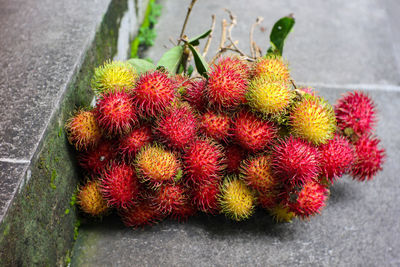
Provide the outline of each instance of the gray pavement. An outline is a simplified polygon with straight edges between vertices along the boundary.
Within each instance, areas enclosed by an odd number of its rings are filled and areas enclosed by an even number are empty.
[[[263,25],[269,33],[274,20],[293,12],[298,22],[286,43],[284,55],[290,63],[293,75],[299,83],[314,85],[319,92],[333,104],[345,90],[365,89],[377,103],[379,120],[377,133],[387,151],[387,160],[381,173],[372,182],[358,183],[346,177],[333,186],[328,204],[321,216],[317,216],[308,221],[297,220],[289,224],[275,224],[261,209],[251,220],[241,223],[230,222],[222,216],[210,217],[203,215],[192,218],[186,223],[180,224],[173,221],[166,221],[154,227],[136,231],[124,227],[116,217],[106,218],[101,222],[89,222],[82,225],[73,253],[72,266],[288,266],[400,266],[400,186],[399,173],[400,125],[398,116],[400,99],[399,45],[400,31],[398,27],[400,7],[399,1],[360,0],[354,1],[233,1],[218,1],[204,0],[197,3],[190,18],[188,36],[196,35],[208,29],[212,12],[216,14],[218,19],[227,18],[222,8],[229,8],[237,15],[239,24],[232,33],[242,49],[248,51],[248,31],[256,16],[265,17]],[[157,27],[158,35],[155,46],[148,51],[147,56],[157,61],[170,44],[168,37],[178,37],[186,10],[186,3],[164,0],[162,16]],[[257,43],[266,47],[266,33],[258,32]],[[217,23],[217,37],[220,27]]]

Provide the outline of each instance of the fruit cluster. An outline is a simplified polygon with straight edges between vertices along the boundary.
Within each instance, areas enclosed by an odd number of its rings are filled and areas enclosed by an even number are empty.
[[[310,88],[296,88],[289,72],[287,64],[281,57],[271,56],[260,58],[254,62],[249,62],[238,57],[222,57],[211,66],[206,78],[190,78],[183,75],[171,75],[162,70],[154,70],[139,74],[128,62],[108,62],[96,69],[92,82],[92,87],[98,98],[95,108],[78,111],[66,124],[69,141],[78,150],[78,161],[87,178],[78,193],[78,202],[82,211],[93,216],[103,216],[113,209],[117,211],[125,225],[135,227],[153,224],[168,216],[178,220],[184,220],[199,211],[210,214],[222,213],[234,220],[244,220],[253,214],[256,206],[260,206],[267,211],[278,221],[289,221],[296,217],[303,219],[319,213],[327,201],[330,186],[345,173],[360,181],[369,180],[382,168],[385,154],[372,132],[376,122],[376,108],[371,99],[362,92],[352,92],[343,96],[334,108]]]

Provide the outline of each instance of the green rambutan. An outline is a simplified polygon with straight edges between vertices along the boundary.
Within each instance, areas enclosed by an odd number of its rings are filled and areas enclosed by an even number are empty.
[[[271,114],[279,114],[285,111],[289,104],[291,99],[291,92],[289,86],[283,82],[270,82],[267,78],[263,77],[253,79],[248,86],[248,90],[246,94],[246,98],[250,107],[251,107],[256,111],[266,115]]]
[[[90,149],[96,146],[99,142],[102,136],[101,130],[98,125],[96,119],[95,115],[93,111],[88,111],[80,110],[71,118],[67,122],[65,126],[70,144],[75,146],[78,151]]]
[[[377,137],[367,135],[363,135],[354,145],[355,151],[355,158],[353,164],[351,168],[351,173],[354,179],[360,181],[371,180],[376,173],[381,170],[385,159],[385,150],[378,148],[380,141]]]
[[[105,214],[108,210],[107,202],[104,199],[100,191],[99,185],[99,181],[90,181],[90,179],[87,183],[80,187],[77,196],[77,202],[81,210],[88,214],[92,216],[100,216]]]
[[[114,162],[107,167],[101,176],[100,183],[100,189],[104,198],[107,202],[110,207],[122,208],[125,209],[135,204],[136,199],[137,200],[139,192],[139,183],[134,168],[123,163],[116,163]]]
[[[222,171],[224,168],[223,154],[222,147],[210,139],[196,139],[187,149],[183,157],[187,179],[191,182],[195,184],[201,183],[207,180],[212,180],[219,179]]]
[[[180,163],[176,155],[173,153],[164,149],[162,146],[155,144],[145,146],[140,150],[136,157],[135,165],[137,170],[138,175],[143,182],[147,182],[153,187],[159,187],[163,183],[174,180],[180,169]]]
[[[96,68],[91,83],[92,88],[97,95],[99,95],[111,92],[115,90],[122,90],[129,91],[134,88],[137,76],[137,73],[134,67],[128,63],[119,61],[106,61],[103,66]]]
[[[251,189],[247,187],[245,183],[233,176],[234,177],[226,177],[222,185],[220,190],[219,201],[222,212],[228,217],[234,220],[239,221],[246,219],[252,215],[254,211],[256,202],[256,198],[254,193]]]
[[[195,137],[197,132],[198,124],[197,120],[190,107],[188,104],[174,105],[170,108],[157,120],[155,129],[158,134],[159,132],[160,141],[173,148],[180,149],[184,149]]]
[[[222,141],[220,140],[226,141],[230,135],[230,127],[231,121],[228,115],[223,113],[215,112],[209,110],[202,115],[200,121],[200,130],[203,134],[216,140],[217,141]]]
[[[245,94],[247,89],[247,80],[245,76],[242,71],[238,69],[237,65],[232,65],[226,64],[223,59],[220,63],[212,65],[209,75],[208,83],[206,89],[206,94],[209,100],[209,102],[220,110],[226,109],[226,108],[230,109],[235,108],[242,104],[246,102]]]
[[[261,151],[267,147],[273,140],[277,135],[277,128],[272,122],[264,120],[255,116],[255,115],[248,111],[240,111],[237,115],[233,122],[232,131],[234,139],[244,148],[253,152]]]
[[[294,135],[309,141],[317,145],[324,144],[329,140],[333,138],[336,128],[336,121],[334,112],[332,107],[330,104],[319,97],[309,95],[305,95],[305,97],[298,103],[294,107],[290,114],[290,119],[291,133]]]
[[[159,71],[153,71],[141,75],[138,81],[134,90],[134,102],[137,107],[140,114],[145,117],[148,116],[153,116],[153,117],[162,112],[171,104],[176,97],[175,92],[174,84],[172,80],[166,74]]]
[[[137,204],[125,209],[120,210],[119,214],[125,226],[130,227],[136,228],[148,226],[152,226],[162,219],[162,215],[152,203],[148,200],[140,200]]]
[[[277,184],[277,180],[274,176],[272,172],[271,162],[272,160],[270,155],[263,154],[254,157],[250,157],[250,158],[242,162],[240,169],[240,178],[245,181],[245,182],[249,187],[261,192],[272,191]]]
[[[114,146],[113,142],[106,140],[102,140],[96,147],[92,149],[78,155],[78,162],[80,166],[90,173],[96,174],[100,174],[110,162],[116,159],[118,153]]]
[[[315,181],[311,180],[304,184],[300,192],[299,192],[296,200],[290,200],[288,204],[291,211],[292,211],[298,216],[303,219],[319,213],[324,206],[327,199],[328,193],[328,189],[324,186]]]
[[[271,82],[279,82],[288,83],[290,79],[290,75],[289,70],[287,64],[281,57],[277,56],[268,56],[260,58],[255,62],[253,66],[252,73],[254,78],[263,78]]]
[[[131,96],[127,93],[122,91],[116,91],[108,93],[102,95],[97,104],[96,113],[97,120],[100,127],[105,130],[106,133],[111,136],[118,135],[122,135],[128,133],[137,122],[137,112],[133,104],[133,100]]]
[[[133,160],[142,147],[151,144],[153,140],[152,136],[151,127],[147,125],[143,125],[135,128],[129,133],[126,135],[121,137],[119,141],[118,149],[123,158],[127,160],[128,162]]]

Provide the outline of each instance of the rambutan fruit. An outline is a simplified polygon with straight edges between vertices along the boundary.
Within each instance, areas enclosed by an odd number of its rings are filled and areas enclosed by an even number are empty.
[[[134,168],[123,163],[116,163],[114,162],[107,167],[103,173],[100,180],[100,189],[104,198],[107,202],[109,206],[126,209],[127,208],[134,204],[138,197],[139,191],[139,183]]]
[[[287,65],[281,57],[277,56],[269,56],[260,58],[255,62],[253,66],[252,73],[254,78],[259,78],[261,77],[271,82],[280,82],[287,83],[290,79],[290,75],[289,70]]]
[[[246,152],[240,146],[232,144],[231,144],[226,147],[225,148],[224,153],[225,151],[226,165],[226,169],[228,173],[231,173],[238,174],[240,170],[239,169],[240,164],[245,157],[246,156]]]
[[[350,168],[352,163],[354,159],[354,149],[352,145],[344,136],[335,135],[334,139],[328,141],[326,144],[319,146],[320,156],[320,160],[321,176],[328,179],[332,183],[336,179],[342,176]]]
[[[193,108],[199,111],[203,111],[206,108],[207,104],[205,93],[207,81],[204,79],[200,79],[198,80],[190,81],[190,82],[186,88],[185,94],[183,95],[183,99],[187,101]]]
[[[102,136],[101,130],[98,125],[96,119],[95,115],[93,111],[88,111],[80,110],[71,118],[67,122],[65,126],[70,144],[75,146],[76,149],[80,151],[90,149],[96,146],[99,142]]]
[[[354,145],[355,151],[355,158],[353,164],[351,168],[351,173],[354,179],[360,181],[371,180],[376,173],[381,170],[385,159],[385,150],[378,147],[380,142],[378,138],[373,136],[363,135],[359,139]]]
[[[282,204],[278,204],[269,209],[270,214],[274,219],[275,221],[279,223],[284,222],[291,222],[296,216],[296,214],[292,211],[290,210],[288,206]]]
[[[309,141],[317,145],[326,143],[328,140],[333,139],[336,128],[336,121],[334,112],[332,107],[330,104],[319,97],[315,97],[310,95],[305,95],[301,101],[295,105],[290,114],[290,121],[291,131],[293,135]]]
[[[318,150],[306,141],[291,136],[291,137],[281,140],[274,146],[272,154],[272,169],[277,178],[286,186],[300,186],[312,180],[317,177],[320,170],[319,165],[319,160],[320,156]]]
[[[346,134],[350,133],[350,134],[354,133],[358,136],[371,132],[374,128],[376,121],[376,116],[375,105],[370,97],[364,93],[359,91],[355,91],[353,92],[349,92],[341,97],[336,104],[335,109],[336,117],[339,129],[343,131]]]
[[[143,146],[150,145],[153,140],[152,136],[151,127],[146,125],[145,125],[134,128],[130,133],[126,135],[121,137],[119,142],[118,149],[123,158],[129,161],[132,161]]]
[[[197,132],[198,124],[197,120],[190,107],[188,104],[177,104],[168,109],[156,122],[156,131],[159,135],[162,142],[169,146],[173,148],[180,149],[184,149],[195,137]]]
[[[118,135],[122,135],[129,132],[132,128],[133,125],[137,123],[137,112],[133,104],[132,97],[128,93],[121,91],[115,91],[117,92],[112,92],[102,95],[97,104],[96,113],[97,120],[100,127],[105,130],[105,132],[111,136]]]
[[[263,154],[254,157],[250,157],[248,160],[243,161],[240,167],[240,178],[245,181],[246,185],[258,191],[262,191],[273,190],[277,183],[277,179],[273,176],[271,164],[272,160],[270,155]]]
[[[186,89],[190,84],[191,83],[188,76],[182,74],[178,74],[171,77],[171,80],[175,91],[182,94],[186,92]]]
[[[201,183],[206,180],[214,180],[219,178],[222,170],[225,167],[223,163],[223,153],[222,148],[210,139],[196,139],[187,149],[183,157],[187,179],[194,184]]]
[[[100,216],[105,214],[108,210],[107,202],[104,199],[100,191],[99,182],[97,181],[88,181],[87,183],[80,187],[77,196],[77,202],[83,212],[92,216]]]
[[[263,191],[258,191],[258,195],[257,200],[261,207],[267,210],[270,210],[278,204],[279,200],[278,195],[278,191],[274,188],[275,189],[270,189]]]
[[[211,68],[209,75],[208,83],[206,89],[206,94],[208,98],[210,103],[220,110],[228,108],[229,109],[235,108],[242,104],[246,102],[245,94],[247,89],[247,80],[246,78],[236,65],[230,65],[222,61],[221,64],[214,64]]]
[[[86,152],[82,153],[78,155],[78,161],[79,165],[89,172],[95,174],[100,174],[105,168],[109,163],[117,157],[117,151],[114,146],[113,142],[106,140],[101,140],[98,146]]]
[[[155,206],[157,210],[163,214],[168,215],[174,212],[187,205],[189,199],[187,191],[182,185],[178,184],[169,183],[165,183],[159,187],[157,191],[152,200],[152,201]]]
[[[256,202],[256,198],[254,192],[249,188],[248,188],[244,182],[234,177],[226,177],[220,189],[221,193],[218,200],[220,204],[221,210],[226,216],[234,220],[239,221],[246,219],[252,215],[254,211]]]
[[[171,218],[176,220],[180,222],[186,221],[188,218],[196,214],[197,210],[189,200],[187,200],[187,203],[178,207],[172,211],[171,215],[170,216]]]
[[[213,180],[211,181],[206,181],[193,186],[192,194],[193,196],[193,202],[197,209],[203,212],[211,214],[215,214],[219,213],[220,209],[218,200],[218,196],[220,193],[220,186],[218,181]]]
[[[261,119],[256,116],[248,111],[240,111],[237,115],[233,122],[232,130],[234,139],[244,148],[253,152],[261,151],[266,148],[266,146],[270,144],[277,135],[277,128],[272,122]]]
[[[134,90],[134,102],[138,109],[139,113],[143,116],[155,116],[159,113],[163,112],[172,102],[176,98],[173,81],[166,74],[159,71],[153,71],[141,75],[138,81]]]
[[[142,200],[135,205],[128,207],[130,208],[120,210],[119,214],[125,226],[130,227],[136,228],[148,226],[151,226],[155,224],[160,220],[161,220],[163,216],[149,200]]]
[[[230,134],[230,127],[231,121],[228,115],[222,113],[214,112],[210,110],[201,116],[200,123],[200,130],[203,134],[216,140],[216,141],[227,140]]]
[[[260,78],[256,78],[251,81],[248,87],[248,90],[246,94],[246,98],[250,107],[251,107],[256,111],[266,115],[271,114],[279,114],[285,111],[289,104],[290,103],[291,95],[292,94],[288,85],[283,82],[270,82],[265,76]]]
[[[176,155],[173,153],[164,149],[162,146],[155,144],[145,146],[140,150],[136,157],[136,161],[135,163],[138,174],[143,182],[148,182],[150,186],[155,187],[159,187],[161,184],[169,181],[173,181],[178,172],[180,168],[180,163]]]
[[[299,192],[296,200],[290,200],[288,203],[290,210],[294,212],[298,216],[303,219],[319,213],[324,206],[327,199],[328,193],[328,189],[324,186],[315,181],[311,180],[304,184],[300,192]]]
[[[123,90],[130,91],[135,85],[137,77],[137,73],[134,67],[128,63],[123,62],[119,61],[106,61],[103,66],[96,68],[91,83],[92,88],[97,95],[99,95],[111,92],[115,90]]]
[[[221,67],[228,67],[235,71],[236,73],[240,74],[242,78],[247,79],[251,78],[250,77],[251,72],[250,67],[246,60],[234,55],[232,56],[220,57],[218,60],[218,65]]]

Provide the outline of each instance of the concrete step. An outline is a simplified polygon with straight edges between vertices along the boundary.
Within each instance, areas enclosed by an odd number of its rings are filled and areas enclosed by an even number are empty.
[[[68,257],[74,238],[74,228],[76,220],[75,208],[70,206],[70,199],[76,188],[78,177],[73,152],[68,144],[64,131],[64,123],[77,107],[89,105],[92,99],[90,81],[94,68],[106,60],[115,57],[124,59],[128,56],[129,38],[138,30],[149,0],[136,1],[132,0],[58,1],[0,0],[0,128],[0,233],[0,266],[30,266],[34,265],[47,266],[64,265],[64,259]]]

